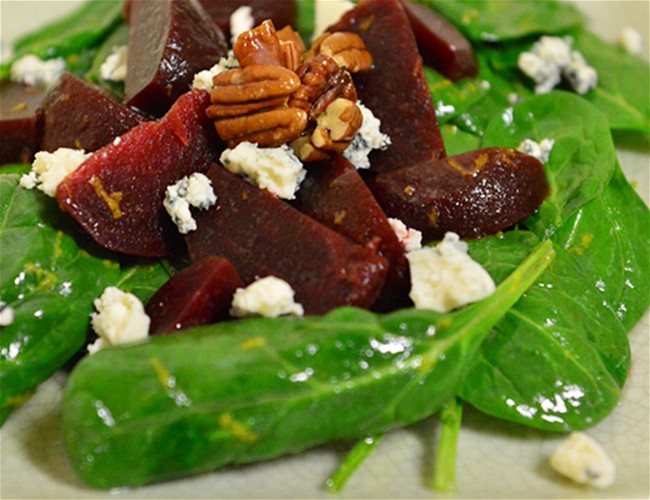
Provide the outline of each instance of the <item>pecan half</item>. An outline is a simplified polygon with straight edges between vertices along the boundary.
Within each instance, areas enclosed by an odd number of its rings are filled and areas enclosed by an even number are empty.
[[[297,90],[300,85],[300,80],[296,73],[282,66],[266,65],[254,65],[241,69],[228,70],[217,75],[213,78],[214,88],[211,95],[211,103],[242,103],[278,97],[289,96]]]
[[[330,33],[326,32],[313,42],[312,46],[305,59],[307,62],[320,54],[328,55],[336,61],[338,65],[352,73],[369,70],[372,66],[373,62],[372,56],[365,46],[364,42],[357,34],[349,32],[340,32]]]
[[[233,47],[233,51],[239,62],[241,67],[244,68],[253,65],[283,65],[283,57],[279,39],[272,21],[267,20],[258,26],[241,34],[237,40]]]
[[[282,53],[283,61],[283,65],[292,71],[296,71],[299,67],[306,49],[304,44],[298,33],[293,30],[290,25],[275,33],[280,42],[280,46]]]
[[[283,107],[253,114],[216,121],[215,128],[222,139],[227,142],[229,147],[231,148],[244,141],[257,143],[261,147],[275,147],[298,138],[307,125],[307,114],[302,110],[294,108]]]

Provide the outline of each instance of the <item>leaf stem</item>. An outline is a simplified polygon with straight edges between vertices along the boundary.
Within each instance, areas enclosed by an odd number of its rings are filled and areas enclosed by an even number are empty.
[[[458,398],[454,397],[442,409],[439,414],[439,418],[442,425],[440,439],[438,443],[436,461],[434,470],[433,487],[436,490],[442,492],[451,492],[455,489],[455,485],[457,454],[457,447],[461,424],[462,416],[462,403]]]
[[[343,461],[332,475],[326,482],[326,488],[329,492],[336,493],[340,492],[347,482],[366,459],[374,450],[384,438],[384,433],[377,436],[366,438],[358,442],[346,456]]]

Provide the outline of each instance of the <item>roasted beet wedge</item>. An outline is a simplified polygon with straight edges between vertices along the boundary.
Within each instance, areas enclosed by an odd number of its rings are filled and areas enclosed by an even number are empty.
[[[338,306],[350,305],[368,308],[372,306],[383,287],[387,266],[385,260],[373,249],[355,244],[338,233],[317,222],[269,193],[232,174],[219,165],[214,165],[207,172],[217,196],[217,204],[195,216],[198,228],[184,237],[191,257],[196,260],[212,255],[223,257],[231,261],[246,284],[258,278],[272,275],[287,281],[295,290],[296,301],[302,304],[306,314],[322,314]]]
[[[335,155],[330,159],[318,164],[311,165],[308,176],[303,182],[297,194],[296,206],[299,210],[357,243],[377,248],[382,256],[388,261],[389,267],[384,288],[374,308],[378,310],[391,310],[409,303],[408,296],[410,284],[408,263],[405,257],[403,248],[382,209],[355,168],[343,156]]]
[[[127,104],[154,116],[158,117],[163,115],[180,95],[188,90],[196,73],[212,66],[227,53],[227,45],[222,32],[209,17],[196,0],[131,0],[128,7],[129,35],[128,69],[125,84],[125,99]]]
[[[107,144],[137,125],[146,121],[145,117],[119,102],[100,89],[95,87],[71,74],[65,73],[61,77],[57,85],[50,90],[43,104],[43,135],[40,150],[53,151],[60,147],[83,149],[87,152],[92,152]]]
[[[373,151],[370,156],[372,172],[387,172],[411,166],[421,161],[444,157],[445,151],[435,112],[422,69],[422,60],[408,19],[400,0],[364,0],[342,17],[329,31],[349,31],[357,33],[364,41],[374,60],[374,64],[371,70],[354,74],[354,80],[359,98],[381,121],[381,130],[390,137],[392,144],[384,151]]]
[[[549,188],[543,165],[534,157],[507,148],[487,148],[435,161],[426,161],[409,168],[377,176],[370,184],[371,190],[388,215],[399,218],[408,225],[423,232],[423,238],[427,241],[441,239],[447,231],[454,231],[463,238],[477,238],[503,230],[531,215],[548,195]]]
[[[465,77],[475,77],[478,73],[478,64],[472,46],[465,36],[443,17],[426,6],[406,1],[404,5],[424,63],[433,68],[447,78],[455,81]]]
[[[218,155],[218,139],[211,123],[204,112],[210,101],[208,92],[198,90],[182,95],[165,117],[158,122],[146,122],[132,129],[120,138],[97,151],[80,167],[66,177],[57,189],[57,198],[61,209],[70,214],[94,240],[106,248],[123,253],[151,257],[168,255],[171,251],[168,245],[177,236],[177,232],[163,206],[166,187],[185,176],[198,171],[205,171]]]
[[[296,0],[199,0],[212,19],[229,39],[231,35],[229,22],[231,14],[238,8],[242,6],[247,6],[251,7],[255,27],[263,21],[267,19],[271,19],[278,30],[288,25],[294,26],[295,24],[297,9]]]
[[[27,163],[31,161],[35,153],[39,148],[41,132],[41,117],[40,106],[46,94],[45,90],[38,87],[34,87],[12,82],[5,82],[0,85],[0,164],[13,163]]]
[[[225,259],[214,257],[208,257],[194,263],[176,274],[159,289],[148,302],[145,309],[151,320],[149,333],[153,335],[172,333],[192,327],[209,324],[228,319],[233,295],[236,289],[245,286],[232,264]]]

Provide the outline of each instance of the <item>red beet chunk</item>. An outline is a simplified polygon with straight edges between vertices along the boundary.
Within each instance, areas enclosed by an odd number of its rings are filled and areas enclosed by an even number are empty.
[[[377,176],[369,185],[383,209],[390,215],[402,219],[406,224],[423,232],[423,239],[428,241],[441,239],[447,231],[457,232],[462,238],[477,238],[503,230],[533,214],[539,205],[547,196],[549,188],[543,166],[537,159],[514,150],[503,148],[487,148],[435,161],[426,161],[409,168]]]
[[[385,172],[411,166],[421,161],[442,158],[445,154],[443,143],[431,98],[422,69],[422,60],[409,22],[400,0],[364,0],[342,17],[329,31],[349,31],[357,33],[364,41],[374,60],[373,69],[355,74],[354,79],[359,98],[381,121],[381,130],[390,137],[392,144],[386,151],[373,151],[370,156],[371,168],[373,172]]]
[[[336,307],[347,305],[367,308],[372,306],[383,287],[386,271],[386,262],[373,249],[355,244],[263,190],[230,173],[221,166],[214,165],[208,171],[217,199],[217,205],[196,215],[198,229],[188,234],[185,238],[191,258],[195,261],[210,255],[220,256],[231,261],[246,284],[260,277],[272,275],[285,280],[294,288],[296,301],[302,304],[306,314],[322,314]]]
[[[41,126],[41,119],[40,106],[46,94],[43,89],[12,82],[5,82],[0,85],[0,164],[11,163],[27,163],[31,161],[40,144]]]
[[[271,19],[278,30],[288,25],[294,26],[297,12],[296,0],[199,0],[212,19],[220,28],[226,36],[230,39],[230,31],[229,20],[232,13],[241,6],[247,6],[251,7],[255,26],[261,24],[264,20]]]
[[[343,156],[337,155],[327,161],[313,166],[297,194],[296,207],[314,219],[360,244],[377,248],[379,252],[390,263],[384,288],[375,306],[376,310],[391,310],[407,304],[410,284],[408,263],[404,255],[404,250],[382,209],[355,168]]]
[[[127,65],[128,69],[125,84],[125,97],[127,104],[155,116],[162,116],[171,106],[177,98],[188,90],[196,73],[212,66],[227,53],[227,46],[223,34],[198,3],[185,0],[131,0],[128,9],[129,27],[129,49]]]
[[[80,167],[66,177],[57,189],[57,198],[61,209],[69,213],[99,245],[118,252],[143,256],[163,256],[172,252],[167,243],[178,237],[177,232],[163,206],[166,187],[192,172],[205,171],[217,155],[218,140],[212,124],[205,115],[205,109],[210,103],[209,94],[198,90],[183,95],[160,122],[146,122],[132,129],[120,138],[97,151]]]
[[[83,149],[88,152],[95,151],[142,122],[146,121],[145,117],[110,97],[107,93],[69,73],[65,73],[61,77],[57,85],[50,90],[43,104],[43,135],[40,150],[53,151],[60,147]]]
[[[193,327],[215,323],[229,318],[229,311],[235,289],[245,286],[232,264],[224,259],[216,257],[208,257],[194,263],[175,275],[160,288],[148,302],[145,309],[151,320],[150,335],[171,333]]]
[[[478,73],[478,64],[472,46],[465,36],[443,17],[426,6],[405,1],[405,9],[417,42],[418,47],[425,63],[436,70],[448,79],[456,81],[464,77],[475,77]]]

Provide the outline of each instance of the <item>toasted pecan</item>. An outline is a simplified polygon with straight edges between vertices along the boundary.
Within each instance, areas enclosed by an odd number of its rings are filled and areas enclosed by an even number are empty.
[[[258,26],[241,34],[237,40],[233,47],[233,51],[239,62],[241,67],[243,68],[253,65],[283,65],[283,55],[279,40],[274,26],[272,20],[266,20]]]
[[[218,133],[222,139],[226,141],[231,148],[244,141],[255,142],[261,147],[274,147],[297,139],[305,128],[307,123],[307,113],[302,110],[295,108],[283,107],[257,113],[216,121],[215,126]]]
[[[326,32],[314,41],[310,50],[305,57],[305,61],[308,61],[320,54],[328,55],[337,62],[339,66],[353,73],[369,70],[372,66],[373,62],[372,56],[365,46],[365,44],[359,35],[349,32],[340,32],[330,33]]]
[[[235,69],[222,72],[213,78],[214,89],[211,95],[212,104],[223,103],[244,103],[271,98],[288,96],[297,90],[300,85],[300,80],[296,73],[282,66],[266,65],[254,65],[241,69]]]

